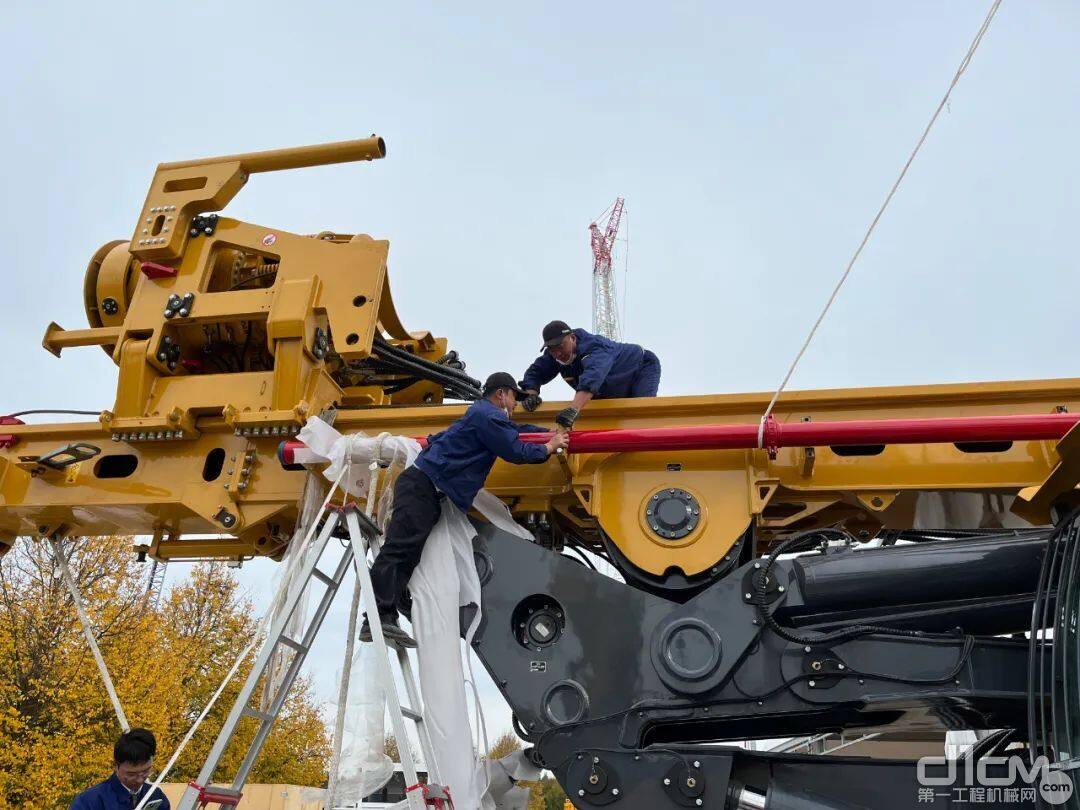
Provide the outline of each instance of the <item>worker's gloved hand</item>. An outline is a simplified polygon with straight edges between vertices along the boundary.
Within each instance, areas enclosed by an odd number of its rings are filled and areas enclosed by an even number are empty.
[[[553,454],[557,454],[565,452],[568,447],[569,441],[569,434],[565,432],[557,431],[552,434],[551,438],[546,444],[547,449],[549,456]]]
[[[579,409],[572,407],[567,407],[556,416],[555,421],[558,426],[568,430],[572,428],[579,415]]]
[[[534,412],[542,403],[541,397],[536,393],[531,393],[522,401],[522,405],[525,411],[530,412]]]

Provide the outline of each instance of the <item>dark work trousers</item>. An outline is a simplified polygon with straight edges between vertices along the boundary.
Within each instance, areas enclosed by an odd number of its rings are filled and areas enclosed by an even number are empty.
[[[440,518],[442,495],[427,475],[415,467],[409,467],[398,476],[394,490],[393,511],[382,547],[371,569],[372,583],[380,617],[383,621],[396,619],[398,601],[404,598],[406,587],[414,570],[419,563],[424,546],[432,530]]]
[[[631,384],[629,397],[653,397],[657,396],[661,373],[661,365],[656,355],[649,350],[645,350],[642,363]]]

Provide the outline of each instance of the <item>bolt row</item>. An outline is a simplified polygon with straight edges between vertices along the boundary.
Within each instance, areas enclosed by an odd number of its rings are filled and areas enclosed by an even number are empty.
[[[234,435],[246,437],[273,436],[285,436],[298,434],[301,426],[293,425],[281,425],[283,426],[249,427],[247,428],[239,427],[234,430]]]
[[[154,441],[183,439],[185,436],[185,431],[181,430],[170,431],[151,431],[127,432],[115,433],[111,435],[112,441],[117,442]]]

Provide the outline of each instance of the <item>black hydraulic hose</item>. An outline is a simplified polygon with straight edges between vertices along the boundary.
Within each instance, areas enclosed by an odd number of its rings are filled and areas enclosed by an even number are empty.
[[[1042,693],[1043,673],[1042,658],[1045,654],[1045,637],[1040,648],[1038,636],[1039,630],[1044,629],[1050,594],[1056,583],[1051,582],[1057,556],[1056,549],[1062,535],[1067,533],[1074,522],[1080,519],[1080,507],[1069,513],[1055,527],[1049,539],[1032,608],[1029,644],[1028,679],[1028,728],[1029,762],[1033,764],[1036,753],[1036,692]],[[1040,702],[1039,711],[1039,719],[1045,723],[1045,707]],[[1038,668],[1038,689],[1036,685],[1036,672]]]
[[[575,553],[577,559],[593,571],[597,570],[595,566],[585,555],[580,549],[574,546],[568,545],[564,547],[566,551],[571,551]]]
[[[446,379],[455,381],[457,384],[475,388],[479,393],[480,383],[459,370],[449,366],[436,364],[424,359],[400,350],[396,350],[392,347],[376,346],[374,350],[376,357],[384,362],[409,364],[410,368],[415,368],[425,372],[425,376],[429,376],[433,379],[436,374]]]
[[[481,389],[481,382],[473,378],[465,372],[450,365],[442,365],[418,356],[391,344],[377,334],[372,342],[377,354],[386,354],[427,367],[433,370],[449,374],[478,389]]]
[[[407,357],[379,357],[383,361],[397,366],[407,372],[441,384],[457,392],[464,399],[473,400],[481,398],[481,391],[478,385],[473,386],[457,377],[449,375],[444,367],[436,367],[430,368],[418,362],[411,355]],[[378,347],[374,350],[380,355],[382,351],[382,347]]]

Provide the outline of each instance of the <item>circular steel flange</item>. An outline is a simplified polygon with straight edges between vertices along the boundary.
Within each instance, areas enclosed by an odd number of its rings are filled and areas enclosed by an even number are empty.
[[[576,681],[567,679],[555,683],[546,691],[541,700],[542,711],[548,722],[555,727],[578,722],[587,715],[589,708],[589,700],[588,695],[584,688]]]
[[[699,524],[701,517],[701,506],[692,494],[681,488],[671,488],[655,493],[645,504],[645,522],[653,533],[662,539],[675,541],[687,537]]]

